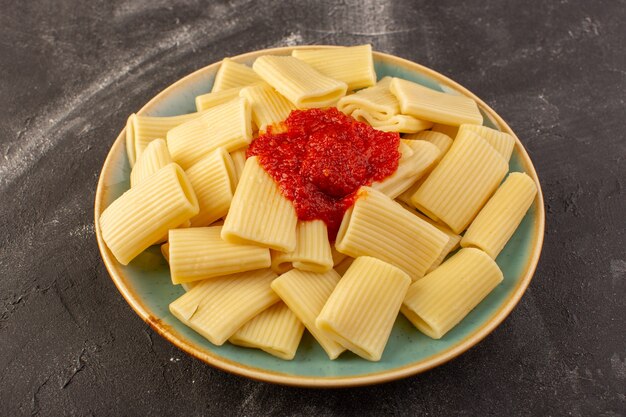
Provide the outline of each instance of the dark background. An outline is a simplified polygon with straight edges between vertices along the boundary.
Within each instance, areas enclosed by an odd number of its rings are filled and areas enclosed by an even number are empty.
[[[393,1],[201,2],[191,1],[0,1],[0,415],[323,415],[523,415],[622,416],[626,414],[626,235],[626,111],[626,3],[622,1]],[[109,149],[130,114],[171,83],[193,71],[227,56],[268,47],[301,44],[356,44],[371,43],[375,49],[413,60],[446,74],[480,96],[510,124],[529,151],[542,182],[547,216],[544,250],[533,282],[512,315],[481,343],[457,359],[425,374],[373,387],[323,391],[275,386],[230,375],[191,358],[158,336],[130,309],[114,286],[101,261],[94,236],[92,203],[100,169]]]

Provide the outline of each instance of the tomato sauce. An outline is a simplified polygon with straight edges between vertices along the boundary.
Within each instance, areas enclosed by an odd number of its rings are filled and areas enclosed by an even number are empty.
[[[359,187],[385,178],[396,171],[400,157],[399,146],[399,134],[379,131],[342,113],[334,107],[325,109],[294,110],[280,126],[269,127],[267,132],[262,132],[251,144],[247,152],[247,157],[258,156],[260,164],[278,184],[283,195],[293,202],[298,218],[304,221],[320,219],[327,224],[330,241],[334,241],[344,213],[354,202]]]

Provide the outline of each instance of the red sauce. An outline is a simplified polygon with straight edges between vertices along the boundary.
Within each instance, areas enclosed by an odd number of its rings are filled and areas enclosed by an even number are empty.
[[[399,134],[379,131],[342,113],[335,108],[323,109],[296,110],[277,128],[269,127],[267,132],[260,134],[250,145],[246,156],[258,156],[261,165],[279,185],[282,194],[293,202],[298,218],[303,221],[322,219],[328,227],[329,238],[334,241],[344,213],[354,203],[356,194],[360,186],[384,179],[397,170],[399,159]]]

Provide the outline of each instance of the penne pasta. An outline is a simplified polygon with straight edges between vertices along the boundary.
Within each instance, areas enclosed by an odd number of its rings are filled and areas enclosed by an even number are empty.
[[[364,256],[355,260],[334,289],[316,320],[316,325],[340,344],[365,359],[379,362],[411,280],[409,276],[399,268],[375,258]]]
[[[372,256],[396,266],[403,270],[414,280],[422,278],[425,272],[439,255],[449,240],[448,236],[431,225],[410,213],[381,192],[368,187],[360,187],[355,205],[346,212],[338,233],[335,245],[337,250],[352,257],[365,256]]]
[[[135,187],[127,191],[107,207],[100,216],[99,221],[103,239],[115,257],[121,264],[126,265],[134,258],[165,235],[168,230],[178,226],[198,213],[199,208],[195,194],[187,177],[182,169],[177,164],[169,164]]]
[[[186,293],[170,304],[169,308],[171,313],[180,321],[194,330],[214,344],[220,346],[232,336],[242,326],[263,311],[279,301],[278,297],[272,290],[270,286],[277,275],[268,269],[257,270],[224,276],[199,283]]]
[[[507,133],[496,130],[485,126],[469,124],[464,124],[459,127],[459,134],[465,131],[470,131],[475,133],[485,140],[508,162],[512,154],[515,145],[515,141],[514,137]]]
[[[269,85],[264,83],[242,88],[240,92],[240,96],[246,99],[250,103],[252,111],[252,118],[259,130],[266,130],[267,126],[275,124],[282,121],[287,118],[292,110],[297,109],[294,105],[282,95],[277,92]]]
[[[269,250],[258,246],[233,244],[222,240],[220,236],[223,226],[204,227],[169,230],[169,260],[172,282],[177,284],[211,278],[225,275],[270,267],[271,262]]]
[[[489,144],[473,132],[465,131],[458,135],[449,151],[411,198],[411,203],[430,218],[436,221],[441,221],[448,225],[455,233],[459,233],[466,229],[473,219],[497,188],[508,170],[508,163]]]
[[[395,78],[391,82],[389,87],[391,92],[395,95],[399,102],[402,113],[413,116],[419,119],[455,126],[465,123],[476,124],[482,124],[483,118],[475,101],[466,97],[443,93],[403,79]]]
[[[197,196],[199,207],[199,213],[191,219],[191,226],[195,227],[200,226],[206,226],[210,225],[227,214],[233,197],[235,186],[235,167],[229,153],[222,146],[203,158],[187,169],[186,173]]]
[[[296,231],[297,217],[293,204],[282,195],[277,185],[261,166],[258,161],[258,157],[247,158],[242,174],[231,203],[231,207],[226,217],[222,231],[222,238],[230,243],[253,244],[284,252],[289,252],[296,249]]]
[[[486,253],[474,248],[464,248],[457,253],[432,272],[410,286],[402,306],[401,311],[422,333],[434,339],[439,339],[455,326],[472,310],[503,280],[503,275],[498,266]]]
[[[224,147],[229,152],[247,146],[252,139],[251,112],[248,102],[242,98],[238,98],[227,103],[222,104],[205,111],[200,117],[171,129],[167,134],[167,145],[174,161],[180,164],[185,170],[209,153],[220,147]]]
[[[446,226],[440,223],[436,223],[431,219],[416,211],[412,208],[410,208],[415,215],[432,225],[447,235],[450,238],[439,255],[427,270],[426,273],[427,274],[431,272],[439,266],[450,253],[458,248],[461,240],[461,236],[455,233]]]
[[[295,355],[303,333],[304,327],[302,323],[297,317],[283,302],[280,301],[263,311],[245,324],[230,337],[229,341],[233,344],[245,347],[258,348],[272,355],[285,360],[292,360]]]
[[[537,193],[537,187],[533,179],[524,173],[514,172],[509,175],[476,217],[464,235],[461,243],[461,247],[476,247],[484,251],[495,260],[521,222],[534,200]]]
[[[131,170],[130,179],[131,188],[138,185],[141,182],[159,170],[172,162],[172,160],[164,140],[162,139],[154,139],[146,148]]]
[[[366,122],[378,130],[389,132],[410,133],[415,133],[430,128],[432,123],[417,119],[411,116],[397,114],[383,120],[377,119],[365,110],[361,109],[356,109],[350,115],[359,121]]]
[[[320,73],[304,62],[290,56],[273,56],[268,55],[257,58],[253,65],[254,71],[269,84],[299,108],[313,108],[330,106],[336,103],[347,92],[347,84],[343,82],[328,77]]]
[[[212,92],[220,92],[234,88],[239,88],[253,84],[262,81],[260,77],[249,67],[243,64],[238,63],[228,58],[224,58],[217,72],[214,83],[212,88]]]
[[[339,275],[333,270],[322,273],[316,273],[294,269],[282,275],[273,281],[271,287],[274,291],[299,319],[323,348],[331,360],[336,358],[346,349],[336,342],[324,331],[317,327],[315,322],[325,303],[340,279]]]
[[[357,46],[351,47],[308,49],[297,49],[292,52],[292,56],[305,62],[319,72],[331,78],[345,82],[349,91],[372,86],[376,83],[376,75],[374,67],[371,44]]]

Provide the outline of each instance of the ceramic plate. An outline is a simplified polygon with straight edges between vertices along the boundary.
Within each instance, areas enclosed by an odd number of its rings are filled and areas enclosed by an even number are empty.
[[[183,288],[171,284],[168,266],[161,254],[158,246],[151,247],[127,266],[118,263],[103,242],[97,220],[104,209],[115,199],[128,189],[130,169],[125,150],[125,134],[122,130],[111,148],[100,175],[96,196],[95,211],[97,239],[103,260],[116,286],[137,314],[162,336],[187,353],[211,365],[242,376],[277,383],[302,386],[352,386],[379,383],[409,376],[435,367],[459,355],[477,343],[499,325],[515,306],[527,287],[535,270],[541,250],[544,230],[544,212],[542,195],[537,176],[528,154],[518,139],[510,164],[510,171],[523,171],[536,180],[539,190],[537,198],[514,235],[496,260],[504,274],[504,281],[457,326],[440,340],[433,340],[420,333],[400,314],[397,319],[382,358],[379,362],[369,362],[347,352],[334,361],[330,361],[325,353],[309,334],[305,333],[294,360],[284,361],[258,350],[229,345],[215,346],[176,319],[169,311],[168,304],[183,294]],[[437,90],[471,97],[478,103],[485,120],[485,125],[513,134],[510,128],[497,114],[475,95],[453,81],[421,65],[390,55],[375,52],[374,57],[378,79],[384,76],[401,77]],[[151,100],[137,113],[152,116],[172,116],[195,111],[194,97],[210,91],[219,62],[194,72],[166,89]],[[293,48],[287,47],[254,52],[235,57],[236,61],[250,65],[256,57],[265,54],[288,55]]]

